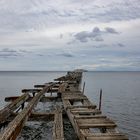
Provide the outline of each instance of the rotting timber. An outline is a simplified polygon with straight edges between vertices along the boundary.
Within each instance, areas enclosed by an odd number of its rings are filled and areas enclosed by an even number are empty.
[[[35,85],[33,89],[22,89],[23,94],[20,96],[10,97],[6,97],[4,101],[11,102],[7,106],[0,110],[0,128],[1,126],[0,140],[15,140],[18,136],[27,121],[34,120],[40,121],[41,120],[53,120],[53,129],[52,136],[53,140],[64,140],[63,119],[63,112],[67,115],[74,129],[77,136],[77,139],[82,140],[128,140],[128,137],[121,133],[115,128],[117,127],[116,123],[106,116],[102,114],[101,110],[98,109],[95,104],[91,103],[87,97],[80,89],[82,77],[82,71],[78,70],[74,70],[76,71],[69,72],[64,76],[55,79],[55,82],[52,82],[41,85]],[[34,112],[34,109],[38,102],[48,102],[57,101],[57,99],[62,99],[58,102],[62,101],[62,106],[57,106],[55,110],[51,112]],[[57,96],[52,96],[53,92],[57,92]],[[47,94],[50,96],[45,96]],[[25,103],[27,104],[25,107]]]

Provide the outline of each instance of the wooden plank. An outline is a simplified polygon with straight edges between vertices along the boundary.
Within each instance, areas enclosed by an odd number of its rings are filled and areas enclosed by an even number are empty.
[[[44,87],[43,90],[36,94],[36,95],[27,106],[27,107],[22,110],[24,111],[22,111],[17,115],[13,121],[9,123],[5,130],[1,133],[0,132],[0,136],[1,140],[15,140],[20,132],[25,123],[30,115],[32,110],[38,102],[45,92],[49,89],[50,85],[46,85],[45,89]]]
[[[52,92],[50,93],[54,92],[58,92],[59,89],[57,88],[53,88],[53,87],[49,89],[48,92]]]
[[[50,96],[44,96],[38,101],[41,102],[51,102],[58,99],[58,97]],[[12,102],[16,100],[16,99],[20,97],[21,96],[13,96],[11,97],[6,97],[5,100],[7,102]],[[33,98],[34,97],[29,97],[26,101],[26,102],[30,102]]]
[[[85,105],[89,106],[93,105],[88,99],[84,99],[83,101],[83,105]]]
[[[70,109],[66,109],[68,110],[65,110],[72,125],[74,129],[76,134],[77,134],[77,140],[78,138],[79,136],[80,138],[80,134],[79,131],[78,126],[74,118],[74,116],[70,111]]]
[[[111,133],[92,133],[89,131],[86,132],[85,129],[81,129],[80,131],[82,134],[83,135],[86,137],[96,137],[94,138],[98,137],[101,138],[99,137],[104,137],[113,136],[111,137],[115,136],[113,137],[118,136],[124,136],[124,134],[118,132],[118,133],[115,132]]]
[[[112,119],[106,118],[102,117],[104,118],[90,118],[78,119],[77,122],[80,123],[101,123],[99,122],[104,123],[114,123],[114,121],[110,120]]]
[[[74,96],[72,95],[79,96],[77,95],[81,96],[79,95],[83,93],[80,91],[64,91],[62,92],[63,94],[63,98],[67,97],[68,96]]]
[[[128,140],[128,137],[122,134],[114,134],[110,135],[104,134],[98,134],[100,135],[95,134],[94,136],[88,136],[87,135],[86,140]]]
[[[29,97],[30,96],[26,93],[24,94],[21,96],[20,96],[15,100],[11,103],[1,110],[0,111],[0,123],[4,123],[4,122],[13,112],[15,110],[25,102]]]
[[[23,93],[29,92],[32,93],[37,93],[41,91],[43,89],[23,89],[22,92]]]
[[[83,129],[88,128],[115,128],[117,125],[114,123],[103,123],[99,122],[101,123],[82,123],[77,125],[82,129],[85,128]]]
[[[85,110],[84,109],[80,110],[79,108],[79,111],[77,107],[76,110],[71,110],[71,113],[76,114],[86,115],[89,114],[101,114],[101,111],[96,109],[92,110],[94,109],[89,110],[91,109]]]
[[[63,99],[76,99],[81,98],[82,99],[86,99],[88,98],[84,95],[78,92],[79,93],[73,93],[69,94],[71,93],[66,94],[65,92],[65,97],[64,95]]]
[[[106,116],[100,115],[76,115],[73,117],[77,120],[78,119],[85,119],[98,118],[106,118]]]
[[[46,86],[44,85],[34,85],[35,88],[44,88]]]
[[[110,128],[114,127],[112,128],[116,127],[116,124],[111,120],[107,118],[88,118],[84,119],[78,119],[77,122],[79,127],[82,128],[93,128],[102,127]]]
[[[49,121],[47,120],[51,121],[55,121],[54,120],[55,111],[51,112],[46,113],[48,112],[44,113],[36,112],[32,112],[28,118],[28,121],[47,121],[45,120]],[[10,122],[20,113],[12,113],[8,119],[6,121]]]
[[[69,100],[63,100],[63,105],[66,110],[67,110],[67,106],[69,106],[70,108],[71,104]]]
[[[36,112],[32,112],[30,116],[29,117],[28,121],[47,121],[45,120],[49,121],[47,120],[53,121],[54,120],[55,112],[55,111],[51,112],[45,113]]]
[[[60,108],[57,108],[55,115],[54,121],[53,134],[53,140],[64,140],[63,124],[62,111]]]
[[[84,136],[86,140],[128,140],[128,137],[121,133],[115,133],[117,132],[109,133],[92,133],[88,130],[90,129],[81,129],[80,131],[83,136]],[[88,131],[85,131],[86,130]]]
[[[62,93],[63,92],[64,92],[68,85],[68,83],[62,83],[59,87],[58,92]]]
[[[89,105],[86,106],[82,105],[78,105],[74,106],[73,104],[73,106],[71,105],[66,107],[68,110],[68,108],[72,110],[72,109],[75,110],[90,109],[95,109],[96,107],[96,105],[92,105],[88,106]]]

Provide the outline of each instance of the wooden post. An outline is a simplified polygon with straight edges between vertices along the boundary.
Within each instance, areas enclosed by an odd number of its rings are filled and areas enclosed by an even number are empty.
[[[84,94],[85,87],[85,83],[84,81],[82,93]]]
[[[33,98],[35,96],[35,92],[32,92]]]
[[[100,89],[100,93],[99,106],[99,110],[101,110],[102,100],[102,89]]]
[[[50,87],[51,95],[52,97],[52,87]]]

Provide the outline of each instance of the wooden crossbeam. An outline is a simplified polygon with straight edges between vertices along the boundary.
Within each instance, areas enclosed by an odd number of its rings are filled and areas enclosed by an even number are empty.
[[[118,133],[117,135],[117,133],[113,134],[109,134],[105,133],[107,134],[103,134],[99,133],[101,134],[94,134],[86,136],[86,140],[128,140],[128,137],[123,134]]]
[[[106,116],[102,115],[75,115],[74,117],[76,120],[81,119],[85,119],[98,118],[106,118]]]
[[[109,128],[113,128],[117,126],[113,121],[107,118],[86,118],[82,119],[78,119],[77,122],[79,127],[82,128],[97,128],[102,127]]]
[[[34,85],[35,88],[44,88],[46,86],[44,85]]]
[[[43,89],[23,89],[22,92],[23,93],[29,92],[32,93],[36,93],[41,91]]]
[[[39,101],[40,102],[51,102],[58,99],[58,97],[50,96],[46,96],[42,97]],[[11,97],[6,97],[5,100],[7,102],[12,102],[19,98],[21,96],[13,96]],[[34,97],[29,97],[26,101],[26,102],[30,102],[33,98]]]
[[[79,110],[79,108],[75,108],[75,110],[71,110],[71,113],[76,114],[82,115],[93,114],[101,114],[101,111],[96,109],[94,110]]]
[[[36,112],[31,112],[30,116],[28,117],[28,121],[47,121],[45,120],[49,121],[47,120],[52,121],[54,121],[55,111],[51,111],[53,112],[50,112],[46,113],[48,112],[44,113]],[[9,122],[10,122],[20,113],[14,113],[14,112],[9,116],[11,117],[8,117],[6,121]]]

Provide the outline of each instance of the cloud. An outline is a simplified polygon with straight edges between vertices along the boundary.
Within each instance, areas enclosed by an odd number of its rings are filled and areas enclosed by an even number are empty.
[[[63,55],[61,56],[68,57],[74,57],[74,55],[70,53],[64,53],[60,55]]]
[[[116,44],[120,47],[125,47],[125,45],[121,43]]]
[[[16,53],[17,51],[13,49],[5,48],[1,50],[0,51],[2,53]]]
[[[1,0],[0,5],[0,58],[10,58],[8,59],[0,59],[0,69],[14,69],[16,68],[21,70],[26,68],[31,70],[36,68],[46,70],[57,69],[61,70],[67,65],[70,69],[81,65],[85,65],[85,67],[92,69],[89,65],[96,64],[98,70],[107,68],[112,69],[112,67],[107,65],[113,65],[117,61],[107,64],[102,64],[116,57],[115,60],[120,60],[116,66],[115,68],[125,67],[129,69],[131,66],[124,65],[130,61],[133,65],[137,65],[137,69],[140,69],[140,65],[136,62],[140,60],[138,55],[134,53],[134,55],[130,54],[130,52],[139,52],[140,41],[139,43],[140,34],[138,29],[140,28],[140,0],[111,0],[107,1],[97,0],[54,0],[26,0],[28,1],[18,0]],[[104,57],[104,60],[100,61],[99,57]],[[121,61],[124,57],[129,61]],[[122,62],[121,66],[118,64]],[[72,59],[74,61],[68,61]]]
[[[1,50],[0,51],[0,58],[14,57],[19,56],[21,54],[19,53],[15,50],[13,49],[5,48]]]
[[[100,36],[96,36],[98,37],[95,37],[95,41],[99,41],[100,42],[105,40]]]
[[[125,20],[140,18],[140,12],[139,8],[140,2],[139,0],[128,1],[124,0],[111,0],[107,2],[103,2],[100,0],[88,0],[88,2],[84,0],[79,1],[67,0],[68,1],[62,0],[57,0],[53,1],[49,0],[48,1],[42,0],[31,1],[31,0],[26,1],[18,0],[13,0],[11,4],[11,0],[2,0],[2,2],[0,2],[0,24],[1,30],[8,31],[12,30],[21,31],[21,30],[28,31],[33,30],[31,29],[37,30],[44,29],[57,26],[67,24],[77,23],[77,24],[85,22],[87,23],[90,22],[90,23],[97,22],[105,22]],[[4,19],[3,17],[4,14]]]
[[[19,49],[19,52],[24,53],[32,53],[32,51],[30,51],[23,49]]]
[[[102,30],[98,27],[94,27],[92,31],[82,31],[78,33],[77,33],[74,35],[75,39],[80,41],[81,42],[86,43],[84,42],[88,42],[88,40],[99,41],[103,41],[105,40],[101,37],[105,34],[118,34],[118,33],[115,29],[110,27],[106,27],[105,30]]]
[[[118,34],[118,33],[115,29],[110,27],[106,27],[105,30],[106,32],[114,34]]]
[[[64,57],[71,58],[75,56],[73,52],[69,50],[63,50],[63,51],[58,53],[57,55],[60,56]]]
[[[25,55],[30,53],[30,55],[34,53],[32,51],[28,51],[24,49],[19,49],[19,50],[7,48],[4,48],[0,50],[0,58],[9,58],[14,57],[25,56]]]

